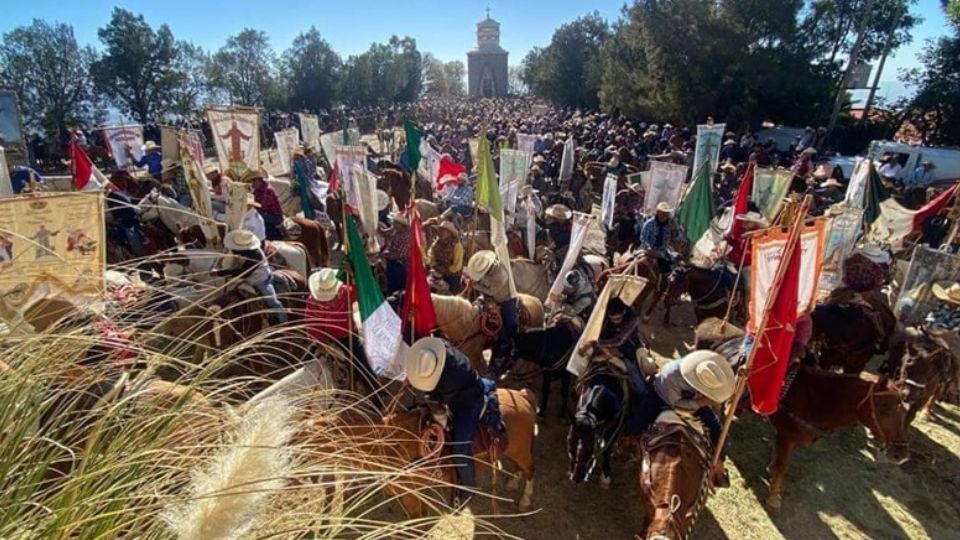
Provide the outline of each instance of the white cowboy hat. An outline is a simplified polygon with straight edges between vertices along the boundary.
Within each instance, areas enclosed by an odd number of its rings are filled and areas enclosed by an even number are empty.
[[[684,380],[698,392],[716,403],[723,403],[733,394],[735,386],[735,374],[726,359],[721,355],[715,352],[706,350],[698,350],[687,355],[680,360],[680,373]]]
[[[153,141],[152,140],[148,140],[143,144],[141,148],[143,152],[147,152],[153,150],[158,149],[158,148],[157,144]]]
[[[528,184],[522,187],[519,193],[519,196],[523,197],[527,196],[531,196],[540,192],[532,186]]]
[[[666,202],[659,202],[655,208],[656,212],[660,212],[665,213],[672,214],[674,210],[670,204]]]
[[[960,305],[960,283],[949,281],[940,281],[932,285],[932,292],[935,297],[943,301]]]
[[[769,227],[770,225],[769,221],[763,216],[757,212],[752,211],[744,214],[739,215],[735,218],[741,221],[753,223],[760,226],[764,228]]]
[[[732,139],[728,139],[723,142],[723,146],[726,146],[734,145],[738,144]]]
[[[308,282],[308,286],[311,294],[317,301],[326,302],[332,300],[337,294],[342,283],[337,276],[337,270],[332,268],[323,268],[310,275]]]
[[[801,153],[801,154],[808,155],[813,155],[817,153],[816,149],[812,147],[806,147]]]
[[[544,156],[538,154],[533,157],[532,162],[535,163],[541,163],[545,161],[545,160]]]
[[[432,392],[436,387],[442,374],[446,356],[446,347],[441,339],[433,337],[426,337],[418,340],[412,344],[405,356],[404,361],[407,380],[413,388],[423,392]]]
[[[409,226],[409,220],[404,212],[392,212],[390,216],[394,224],[397,224]]]
[[[494,267],[497,262],[497,256],[493,251],[487,250],[481,250],[472,255],[463,271],[468,278],[475,281],[479,281]]]
[[[219,173],[219,166],[214,162],[206,162],[203,167],[203,171],[204,175],[208,175],[212,173]]]
[[[388,208],[391,204],[391,198],[389,194],[382,190],[377,190],[377,207],[378,211],[382,211]]]
[[[833,187],[842,188],[843,184],[834,178],[831,177],[827,180],[821,183],[819,187],[823,188]]]
[[[879,264],[889,264],[891,259],[890,254],[875,243],[869,243],[861,247],[857,252],[873,262]]]
[[[244,251],[258,249],[261,245],[259,238],[251,232],[247,230],[236,230],[228,232],[224,239],[224,246],[231,251]]]
[[[545,212],[546,216],[557,220],[564,221],[568,220],[572,218],[572,210],[563,204],[555,204],[548,207]]]

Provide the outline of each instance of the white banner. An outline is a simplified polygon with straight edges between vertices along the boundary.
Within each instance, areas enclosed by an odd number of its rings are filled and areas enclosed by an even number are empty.
[[[787,240],[787,233],[772,229],[768,233],[754,237],[752,251],[750,306],[750,330],[755,330],[754,326],[762,316],[769,294],[770,288],[775,278],[784,247]],[[824,220],[817,220],[814,224],[805,228],[801,235],[801,246],[800,277],[797,312],[802,313],[812,306],[816,296],[822,260],[824,239]]]
[[[505,224],[507,228],[512,226],[515,219],[516,205],[518,196],[519,186],[518,181],[512,181],[506,184],[501,180],[499,190],[504,212]]]
[[[120,126],[104,127],[102,131],[104,139],[108,146],[118,168],[123,169],[135,166],[135,161],[138,161],[143,155],[142,147],[144,143],[142,126],[138,125],[132,125],[128,126]],[[132,153],[133,160],[129,159]]]
[[[292,127],[287,129],[279,131],[274,134],[276,142],[279,161],[283,174],[289,174],[292,168],[293,156],[293,152],[299,147],[299,136],[296,128]]]
[[[177,141],[177,145],[180,161],[183,166],[183,173],[189,189],[194,209],[198,215],[201,228],[209,247],[220,245],[219,231],[214,220],[211,198],[211,186],[200,165],[195,161],[187,144],[181,144]]]
[[[418,168],[418,173],[423,177],[429,179],[430,185],[435,188],[438,180],[439,170],[440,166],[441,154],[437,151],[424,139],[421,141],[420,150],[422,158]]]
[[[571,355],[566,367],[567,371],[578,377],[587,366],[590,356],[578,354],[579,348],[586,343],[598,340],[605,318],[605,312],[610,298],[619,298],[628,305],[632,305],[647,285],[647,279],[631,275],[617,274],[610,277],[602,290],[580,337]],[[628,362],[636,359],[623,359]]]
[[[379,217],[377,207],[377,196],[376,177],[362,166],[353,165],[352,178],[356,184],[360,202],[359,214],[362,227],[367,236],[367,242],[366,249],[367,253],[377,253],[380,249],[377,232]]]
[[[526,241],[528,254],[528,258],[535,261],[536,237],[536,209],[534,203],[530,198],[526,198],[523,204],[523,208],[526,213]]]
[[[641,181],[645,190],[644,209],[649,212],[653,210],[659,203],[665,202],[673,208],[677,208],[688,171],[688,167],[684,165],[678,165],[666,162],[652,161],[650,165],[650,170],[646,173],[641,173]]]
[[[870,176],[870,159],[858,157],[856,160],[855,165],[847,186],[844,202],[848,208],[865,209],[865,199],[866,189]]]
[[[11,179],[9,173],[5,156],[5,151],[3,147],[0,147],[0,199],[14,196]]]
[[[238,176],[249,170],[257,170],[260,166],[260,109],[240,108],[229,108],[227,109],[207,109],[207,116],[220,166],[221,171],[233,170]]]
[[[612,230],[615,205],[615,201],[617,189],[617,176],[609,172],[604,181],[604,185],[601,203],[601,222],[606,231]]]
[[[360,131],[354,128],[347,129],[347,141],[345,145],[343,138],[343,131],[339,130],[327,133],[320,136],[320,144],[323,151],[326,156],[329,163],[333,163],[337,161],[336,146],[360,146]]]
[[[164,171],[169,169],[180,163],[180,154],[178,138],[179,130],[173,126],[160,126],[161,134],[161,142],[162,167]]]
[[[361,202],[359,192],[360,188],[358,181],[355,177],[355,166],[365,170],[366,149],[361,146],[346,146],[336,145],[334,150],[336,157],[339,179],[342,184],[343,190],[346,195],[346,204],[356,209],[360,208]]]
[[[521,188],[526,183],[528,167],[528,163],[532,161],[532,155],[527,152],[517,150],[505,149],[500,152],[500,180],[501,184],[516,181]]]
[[[715,124],[711,125],[697,125],[697,137],[692,175],[700,174],[701,170],[701,166],[705,166],[711,174],[717,169],[719,154],[722,145],[725,129],[725,124]]]
[[[535,146],[538,136],[534,134],[517,134],[517,151],[528,153],[528,156],[525,168],[529,170],[535,150]]]
[[[768,220],[774,220],[782,208],[794,174],[789,170],[783,169],[755,168],[751,196],[753,201]]]
[[[306,147],[310,148],[313,152],[318,153],[321,151],[320,138],[320,131],[318,117],[312,114],[299,113],[300,123],[300,130],[301,138]]]
[[[580,255],[587,233],[589,223],[592,219],[591,215],[574,211],[570,242],[564,259],[560,269],[556,276],[548,294],[545,306],[550,309],[556,309],[562,304],[563,298],[562,290],[565,275],[573,268]]]
[[[250,192],[248,184],[231,181],[228,179],[224,179],[226,193],[228,197],[226,201],[226,219],[228,231],[238,230],[242,228],[243,220],[246,213],[246,205],[247,197]]]
[[[571,135],[564,144],[559,175],[559,180],[563,183],[572,177],[575,165],[575,145],[573,137]]]
[[[843,213],[830,218],[827,229],[823,260],[818,287],[817,300],[822,301],[829,297],[830,293],[842,284],[843,272],[843,263],[852,252],[860,233],[863,220],[863,210],[854,208],[847,208]]]

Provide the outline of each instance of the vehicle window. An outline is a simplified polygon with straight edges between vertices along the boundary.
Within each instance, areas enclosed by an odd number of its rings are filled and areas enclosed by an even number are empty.
[[[904,153],[896,153],[895,155],[899,164],[902,166],[900,167],[905,167],[910,157],[910,154]]]

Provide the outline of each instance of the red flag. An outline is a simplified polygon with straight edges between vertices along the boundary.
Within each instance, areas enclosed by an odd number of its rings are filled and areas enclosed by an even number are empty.
[[[336,163],[334,163],[328,176],[328,193],[335,194],[338,188],[339,181],[338,180],[338,173]]]
[[[765,330],[752,347],[757,347],[748,381],[753,410],[759,415],[770,415],[777,411],[786,372],[788,367],[795,330],[797,314],[801,253],[801,243],[798,237],[791,255],[782,257],[780,263],[788,265],[767,319]]]
[[[438,174],[436,180],[436,187],[439,192],[443,186],[439,183],[440,179],[446,176],[453,176],[454,178],[458,178],[460,174],[466,173],[465,167],[453,160],[453,158],[447,154],[443,154],[440,160]]]
[[[410,245],[405,292],[401,314],[403,322],[403,336],[409,335],[410,323],[412,321],[415,336],[419,338],[430,334],[437,327],[437,320],[427,280],[427,272],[424,264],[425,242],[419,215],[414,204],[407,209],[410,217]]]
[[[78,191],[82,191],[93,178],[94,172],[94,167],[92,162],[80,146],[75,138],[71,140],[69,149],[70,155],[74,187]]]
[[[955,184],[948,189],[938,195],[917,211],[913,219],[913,231],[918,230],[927,219],[937,214],[948,204],[955,193],[959,184]]]
[[[729,232],[729,236],[732,241],[739,242],[741,236],[743,232],[743,224],[742,220],[735,219],[739,216],[747,213],[750,195],[752,191],[753,177],[753,164],[748,165],[740,182],[734,202],[733,211],[733,221]]]

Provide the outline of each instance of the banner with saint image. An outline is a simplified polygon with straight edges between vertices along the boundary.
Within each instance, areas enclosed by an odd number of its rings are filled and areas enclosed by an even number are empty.
[[[141,158],[144,153],[142,148],[144,144],[143,130],[141,125],[123,125],[119,126],[111,126],[102,128],[102,134],[118,168],[125,169],[135,166],[135,162]]]
[[[643,185],[645,191],[644,208],[647,212],[652,212],[659,203],[664,202],[676,209],[679,203],[684,183],[689,169],[688,166],[658,161],[651,161],[649,170],[645,176],[641,176],[641,181],[646,181]]]
[[[232,108],[211,108],[206,111],[221,171],[233,170],[238,178],[248,170],[257,170],[260,166],[260,109],[236,107]]]

